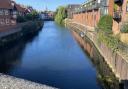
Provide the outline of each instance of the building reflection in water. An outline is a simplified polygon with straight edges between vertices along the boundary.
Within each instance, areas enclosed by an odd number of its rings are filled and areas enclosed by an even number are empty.
[[[3,48],[0,48],[0,73],[6,73],[7,74],[12,70],[21,64],[22,62],[21,58],[23,53],[26,46],[26,43],[31,43],[39,33],[38,31],[37,33],[30,35],[21,39],[19,40],[21,41],[16,41],[8,45]]]

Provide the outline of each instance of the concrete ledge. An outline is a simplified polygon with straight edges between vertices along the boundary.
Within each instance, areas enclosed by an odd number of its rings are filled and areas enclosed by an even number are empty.
[[[49,86],[36,83],[22,79],[17,78],[7,75],[0,74],[0,89],[56,89],[58,88],[49,87]]]

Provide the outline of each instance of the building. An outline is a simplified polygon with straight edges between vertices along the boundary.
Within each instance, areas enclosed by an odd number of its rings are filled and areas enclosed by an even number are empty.
[[[25,8],[18,4],[15,4],[16,11],[17,15],[22,16],[26,15],[25,14],[26,8]]]
[[[87,26],[94,27],[92,28],[96,27],[100,19],[103,15],[109,15],[113,16],[113,6],[114,8],[113,4],[114,4],[113,0],[88,0],[82,4],[83,5],[78,8],[75,8],[75,12],[77,13],[73,13],[73,20],[79,23],[83,24]]]
[[[23,7],[24,6],[18,4],[14,1],[10,0],[0,0],[0,26],[11,25],[15,25],[16,24],[16,20],[18,15],[20,16],[24,16],[26,13],[26,11],[27,9]]]
[[[81,7],[81,5],[79,4],[71,4],[67,6],[67,12],[68,18],[72,19],[73,17],[74,12],[75,13],[77,8]]]
[[[73,20],[82,24],[87,25],[85,26],[95,27],[97,24],[100,18],[100,4],[99,0],[89,0],[85,2],[78,8],[76,8],[76,13],[73,14]]]
[[[15,18],[13,18],[13,14],[14,4],[9,0],[0,0],[0,26],[8,25],[12,25],[17,23],[16,22]]]
[[[128,0],[114,0],[113,3],[114,1],[114,6],[113,19],[113,33],[116,34],[120,33],[121,27],[122,25],[128,23]]]
[[[50,11],[45,11],[40,13],[40,18],[43,20],[54,20],[54,12]]]

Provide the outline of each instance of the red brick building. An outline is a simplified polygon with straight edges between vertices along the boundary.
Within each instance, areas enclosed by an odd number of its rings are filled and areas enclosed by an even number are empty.
[[[113,19],[113,30],[114,34],[116,34],[120,33],[121,28],[122,24],[124,24],[128,22],[128,0],[114,0],[114,6]]]
[[[20,5],[16,4],[14,1],[10,0],[0,0],[0,26],[11,25],[15,25],[16,23],[16,19],[18,14],[19,15],[23,16],[25,13],[25,8],[24,8]]]
[[[83,24],[87,26],[94,27],[96,27],[99,21],[101,16],[106,15],[108,14],[112,16],[113,14],[113,6],[114,8],[113,4],[114,4],[113,0],[90,0],[86,1],[80,8],[77,8],[77,12],[73,14],[73,20],[79,23]]]
[[[16,22],[12,15],[14,7],[13,6],[13,5],[10,0],[0,0],[0,26],[3,25],[1,26],[6,25],[11,25],[16,23]]]

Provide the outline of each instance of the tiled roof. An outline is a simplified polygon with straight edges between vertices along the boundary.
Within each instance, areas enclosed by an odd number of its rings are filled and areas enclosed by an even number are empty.
[[[16,7],[18,11],[23,12],[25,12],[25,8],[24,8],[20,5],[19,4],[15,4]]]
[[[11,4],[11,0],[0,0],[0,8],[3,9],[13,9],[13,5]]]

